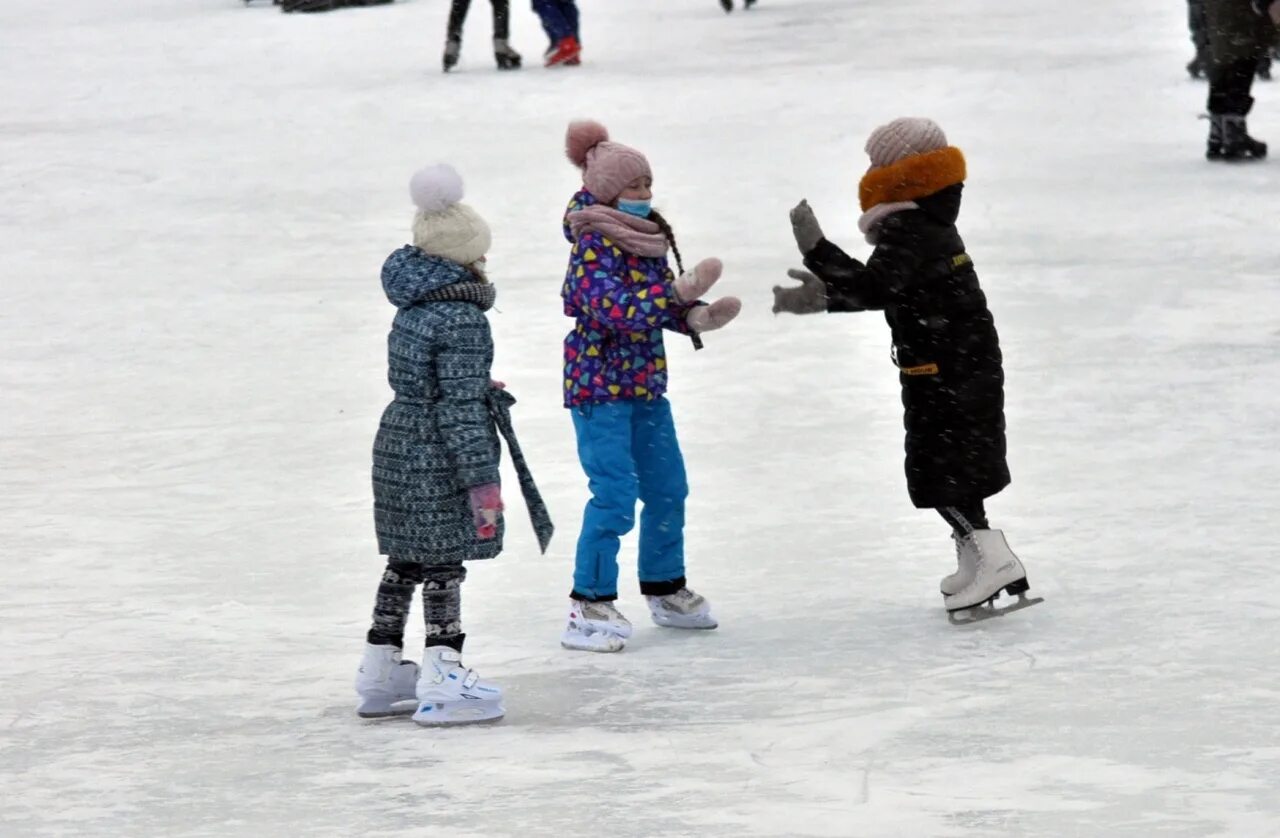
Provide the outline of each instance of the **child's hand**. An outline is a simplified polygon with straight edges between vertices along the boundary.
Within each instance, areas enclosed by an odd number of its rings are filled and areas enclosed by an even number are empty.
[[[473,487],[469,491],[469,496],[473,517],[473,521],[478,537],[483,540],[488,540],[496,537],[499,516],[504,507],[501,499],[499,483],[492,483]]]
[[[709,305],[700,305],[693,308],[686,317],[686,322],[695,334],[700,334],[722,328],[738,316],[741,309],[741,302],[737,297],[729,296],[715,301]]]
[[[808,255],[825,236],[807,200],[803,200],[789,212],[793,230],[793,234],[802,255]]]
[[[788,288],[776,285],[773,290],[775,301],[773,308],[774,313],[784,312],[801,315],[827,311],[828,304],[825,283],[812,273],[797,269],[789,269],[788,276],[802,282],[802,286]]]
[[[686,305],[700,300],[718,280],[722,274],[723,266],[720,260],[715,258],[709,258],[701,261],[690,271],[684,273],[674,282],[674,289],[677,301],[682,304]]]
[[[506,383],[501,381],[490,379],[489,385],[491,389],[506,390]]]

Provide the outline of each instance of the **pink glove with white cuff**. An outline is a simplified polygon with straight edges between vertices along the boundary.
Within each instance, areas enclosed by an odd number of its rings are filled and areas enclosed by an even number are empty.
[[[470,503],[477,535],[481,540],[488,540],[496,537],[498,519],[504,507],[501,499],[499,483],[491,483],[472,487],[469,491]]]

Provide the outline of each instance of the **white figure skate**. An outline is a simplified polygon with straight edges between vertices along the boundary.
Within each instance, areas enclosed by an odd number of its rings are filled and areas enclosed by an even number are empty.
[[[1006,614],[1043,602],[1042,598],[1027,599],[1025,595],[1029,587],[1024,566],[1009,547],[1002,530],[974,530],[972,536],[977,558],[974,577],[961,589],[943,600],[951,622],[959,624],[975,622]],[[1017,602],[999,609],[991,606],[1001,593],[1018,597]]]

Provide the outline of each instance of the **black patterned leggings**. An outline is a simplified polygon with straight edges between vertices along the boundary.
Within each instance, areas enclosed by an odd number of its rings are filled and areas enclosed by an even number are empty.
[[[973,530],[989,528],[983,501],[979,499],[961,505],[937,508],[938,512],[951,527],[956,536],[962,538]]]
[[[403,646],[403,637],[416,587],[421,584],[423,588],[424,618],[426,630],[426,646],[448,646],[460,652],[466,636],[462,631],[460,587],[466,576],[466,569],[461,565],[425,565],[417,562],[401,561],[389,556],[378,590],[367,640],[370,644]]]

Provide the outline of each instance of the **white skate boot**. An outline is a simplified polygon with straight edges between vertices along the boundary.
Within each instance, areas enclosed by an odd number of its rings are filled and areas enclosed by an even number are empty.
[[[462,666],[460,654],[450,646],[433,646],[426,649],[422,668],[417,683],[418,707],[412,718],[414,722],[423,726],[444,726],[461,725],[498,720],[505,715],[501,689],[491,682],[481,680],[475,672]]]
[[[1028,600],[1025,595],[1029,587],[1024,566],[1009,547],[1001,530],[986,529],[973,531],[972,537],[977,556],[974,577],[960,590],[944,598],[944,605],[953,622],[973,622],[1009,613],[1042,602],[1041,598]],[[1000,609],[978,607],[992,603],[1002,593],[1018,597],[1018,602]],[[962,619],[956,612],[968,612]]]
[[[957,571],[946,577],[941,581],[940,590],[945,597],[958,593],[972,581],[977,569],[978,553],[974,540],[974,534],[970,533],[963,537],[952,536],[955,545],[958,565]]]
[[[632,634],[633,626],[618,610],[613,602],[590,602],[571,599],[567,626],[561,638],[561,645],[566,649],[607,653],[621,651],[625,646],[625,642]]]
[[[718,624],[711,612],[709,602],[703,597],[685,587],[670,595],[658,596],[645,596],[653,621],[657,626],[685,629],[716,629]]]
[[[380,645],[366,644],[363,656],[354,685],[361,702],[357,705],[357,714],[363,718],[381,718],[412,713],[415,705],[408,703],[416,700],[415,687],[419,674],[419,667],[415,662],[402,660],[402,650],[392,645]]]

